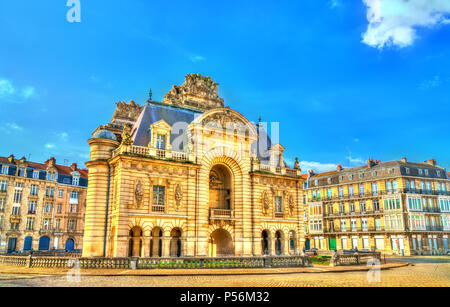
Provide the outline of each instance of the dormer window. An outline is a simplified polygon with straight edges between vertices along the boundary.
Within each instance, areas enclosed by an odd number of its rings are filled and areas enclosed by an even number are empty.
[[[24,168],[19,168],[18,171],[18,175],[19,177],[23,177],[24,175]]]
[[[151,134],[151,140],[148,146],[152,148],[155,148],[159,150],[164,150],[171,151],[170,140],[170,133],[172,129],[172,128],[168,123],[163,120],[162,120],[155,123],[154,123],[150,126]]]
[[[1,170],[1,174],[6,175],[8,175],[9,171],[9,166],[5,165],[2,165]]]
[[[166,138],[166,136],[164,135],[159,134],[157,135],[156,148],[160,150],[165,150]]]
[[[426,169],[424,170],[426,177],[427,175],[428,177],[429,173],[428,169]]]
[[[78,186],[79,184],[79,179],[81,179],[77,176],[74,176],[72,179],[72,185]]]
[[[423,170],[422,169],[418,169],[419,176],[420,175],[424,174],[423,173]]]
[[[32,176],[33,179],[39,179],[39,171],[34,170]]]

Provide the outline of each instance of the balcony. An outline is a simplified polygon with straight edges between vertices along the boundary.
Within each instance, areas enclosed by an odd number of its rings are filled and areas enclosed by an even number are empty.
[[[26,214],[31,215],[35,215],[36,213],[36,211],[34,210],[28,210],[28,213]]]
[[[227,209],[211,208],[210,209],[210,218],[214,219],[215,218],[219,218],[219,219],[223,218],[228,219],[234,218],[234,210]]]
[[[301,176],[301,170],[297,169],[292,169],[285,167],[280,167],[272,165],[264,164],[259,163],[254,161],[252,165],[252,171],[269,172],[275,174],[291,176]]]
[[[275,218],[284,218],[284,213],[282,212],[275,212]]]
[[[165,207],[164,205],[160,206],[162,205],[152,205],[152,212],[164,213],[165,211]]]
[[[54,201],[55,199],[53,195],[45,195],[44,200],[47,201]]]
[[[180,161],[189,161],[194,162],[194,157],[192,154],[191,156],[186,153],[182,152],[178,152],[147,147],[131,145],[129,146],[121,146],[113,151],[113,157],[120,155],[131,155],[146,156],[150,158],[163,159],[173,160]]]

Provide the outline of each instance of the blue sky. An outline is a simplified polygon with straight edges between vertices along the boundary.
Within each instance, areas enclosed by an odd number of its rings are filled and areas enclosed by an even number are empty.
[[[48,1],[0,0],[0,134],[1,138],[0,155],[31,156],[31,160],[43,161],[54,155],[60,164],[66,160],[83,164],[88,158],[87,139],[96,127],[109,121],[115,109],[115,102],[133,100],[142,104],[147,98],[148,89],[152,88],[154,100],[161,100],[174,84],[182,84],[187,73],[199,73],[210,76],[220,84],[219,92],[229,106],[253,121],[280,122],[280,142],[286,148],[285,156],[288,163],[299,157],[304,171],[311,168],[321,171],[340,165],[349,166],[361,164],[367,159],[398,160],[403,157],[419,162],[434,157],[442,167],[450,168],[449,114],[450,64],[450,0],[358,0],[246,1],[149,1],[145,0],[115,1],[81,0],[81,22],[68,23],[66,0]]]

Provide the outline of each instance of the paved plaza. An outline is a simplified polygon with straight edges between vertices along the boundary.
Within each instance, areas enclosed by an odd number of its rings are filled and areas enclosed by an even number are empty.
[[[130,287],[139,286],[159,287],[163,286],[196,287],[305,287],[328,286],[342,286],[346,287],[361,286],[391,286],[395,287],[406,286],[450,287],[450,265],[448,257],[413,257],[394,259],[390,261],[408,261],[414,265],[406,266],[380,271],[381,282],[368,282],[366,271],[352,272],[319,272],[319,267],[317,272],[287,273],[275,274],[251,275],[240,272],[233,275],[210,275],[206,274],[178,276],[171,275],[149,276],[102,276],[82,275],[80,281],[69,281],[65,275],[13,274],[14,273],[0,274],[0,287],[10,286],[31,287],[39,286],[44,287],[64,286],[73,287],[80,287],[91,286],[95,287],[112,286]]]

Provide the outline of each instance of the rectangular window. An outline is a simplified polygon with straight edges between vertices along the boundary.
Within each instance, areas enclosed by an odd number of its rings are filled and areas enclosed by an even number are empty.
[[[165,145],[166,137],[167,136],[163,135],[158,134],[157,137],[157,149],[161,150],[165,150]]]
[[[18,171],[18,175],[19,177],[23,177],[25,172],[24,173],[24,168],[19,168]]]
[[[350,185],[348,190],[349,192],[349,196],[354,196],[354,189],[353,185]]]
[[[32,174],[32,178],[35,179],[39,179],[39,171],[34,170]]]
[[[5,181],[0,181],[0,192],[6,192],[7,190],[7,182]]]
[[[76,220],[72,219],[68,221],[68,231],[75,231],[76,229]]]
[[[57,206],[57,213],[61,213],[62,211],[62,204],[59,203]]]
[[[355,205],[352,201],[352,203],[350,203],[350,212],[355,212]]]
[[[367,231],[368,229],[367,219],[366,218],[362,218],[364,219],[361,219],[361,226],[363,231]]]
[[[61,189],[60,188],[58,194],[59,192],[59,198],[63,198],[63,190]]]
[[[14,203],[21,203],[22,197],[22,188],[15,188],[14,195]]]
[[[35,230],[34,229],[34,218],[30,217],[27,218],[26,230],[31,231]]]
[[[45,230],[50,230],[50,219],[48,218],[44,218],[42,224],[42,229]]]
[[[46,203],[45,207],[44,209],[45,213],[51,213],[52,209],[52,207],[51,203]]]
[[[378,195],[378,184],[376,183],[372,183],[372,194],[374,195]]]
[[[394,180],[392,183],[393,189],[393,193],[398,193],[398,184],[397,180]]]
[[[360,204],[360,209],[361,213],[365,213],[366,211],[366,205],[365,201],[361,201]]]
[[[35,201],[30,201],[29,203],[28,214],[36,214],[36,210],[37,202]]]
[[[33,185],[35,184],[31,185],[30,190],[30,195],[35,196],[39,195],[38,194],[38,185]]]
[[[364,185],[362,184],[360,185],[359,186],[359,194],[360,196],[364,196],[365,192]]]
[[[373,210],[377,212],[378,211],[380,210],[379,200],[378,199],[374,199],[376,200],[373,200]]]
[[[72,178],[72,185],[78,186],[79,184],[79,179],[81,179],[77,176],[76,176]]]
[[[58,231],[60,230],[60,227],[61,219],[56,219],[55,222],[55,230]]]
[[[6,199],[4,198],[0,198],[0,212],[4,212],[5,211]]]
[[[15,204],[12,208],[12,216],[20,216],[20,206],[16,205]]]
[[[281,213],[283,212],[282,203],[282,197],[280,196],[275,196],[275,212],[277,213]]]
[[[164,212],[165,202],[165,187],[163,186],[155,186],[157,185],[153,186],[153,211],[160,212]]]

